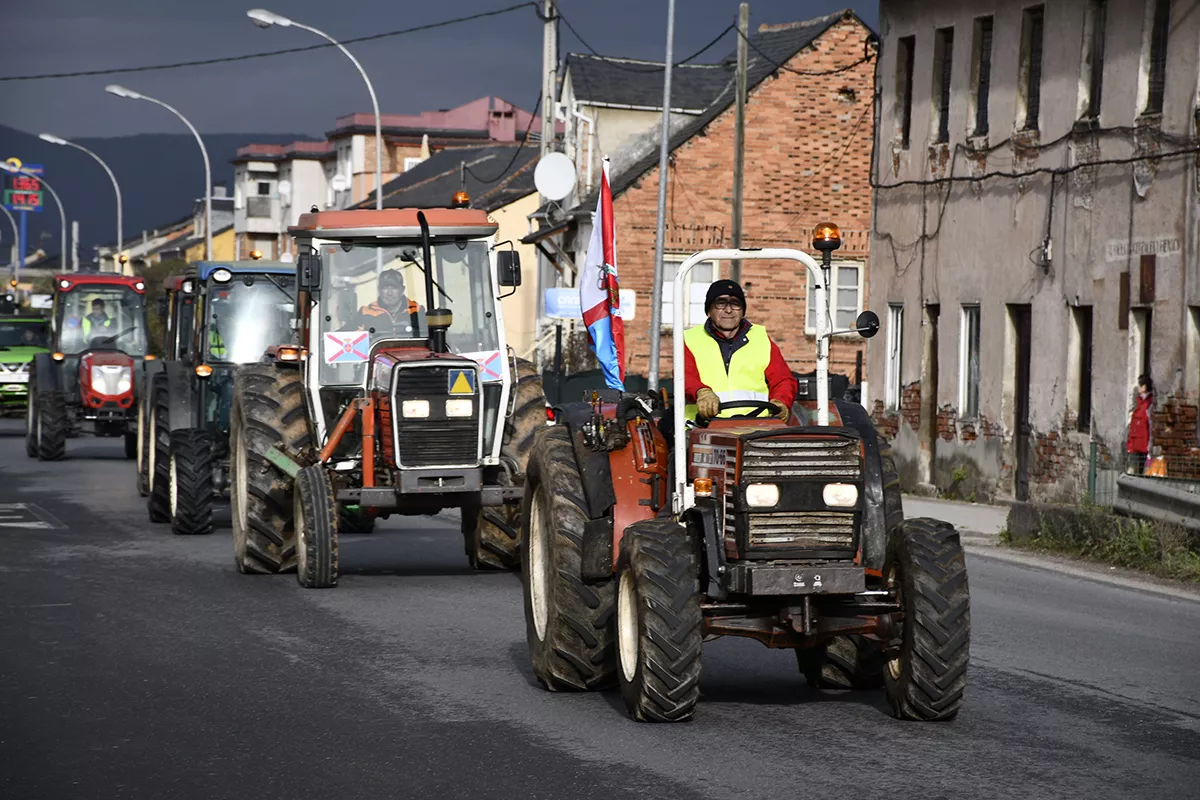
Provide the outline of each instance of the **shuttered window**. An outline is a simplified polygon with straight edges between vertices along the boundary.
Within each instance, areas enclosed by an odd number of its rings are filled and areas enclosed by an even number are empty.
[[[934,61],[934,90],[937,143],[945,143],[949,141],[949,128],[952,64],[954,32],[952,27],[936,30]]]
[[[1107,4],[1106,0],[1092,0],[1089,6],[1090,26],[1090,37],[1087,45],[1089,49],[1087,66],[1088,100],[1085,116],[1089,119],[1098,119],[1101,109],[1105,47],[1106,14]]]
[[[1163,110],[1167,49],[1170,14],[1170,0],[1155,0],[1154,11],[1150,41],[1148,96],[1145,114],[1161,114]]]
[[[913,69],[915,53],[915,36],[909,36],[898,39],[896,87],[899,131],[902,148],[908,148],[910,141],[912,110]]]
[[[992,54],[993,28],[993,18],[989,16],[976,19],[974,68],[975,76],[975,109],[973,135],[978,136],[988,135],[989,127],[988,107],[990,92],[990,78]]]
[[[1040,96],[1042,72],[1044,23],[1044,6],[1037,6],[1024,10],[1023,39],[1024,60],[1023,69],[1025,80],[1024,92],[1025,96],[1025,112],[1024,130],[1038,130],[1040,126]]]

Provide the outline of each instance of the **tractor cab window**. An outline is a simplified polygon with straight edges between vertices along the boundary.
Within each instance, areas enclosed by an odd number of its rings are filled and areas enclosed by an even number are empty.
[[[56,328],[59,334],[58,350],[67,354],[77,354],[90,349],[118,350],[132,356],[146,355],[147,347],[147,335],[143,296],[128,288],[117,285],[105,286],[80,286],[59,295],[56,307]]]
[[[327,385],[350,385],[362,383],[369,346],[382,339],[424,340],[429,336],[426,321],[427,281],[432,281],[435,308],[450,309],[454,319],[447,333],[448,348],[456,354],[476,354],[500,348],[489,250],[486,241],[463,239],[436,242],[431,249],[432,265],[425,265],[420,243],[382,247],[329,243],[320,246],[325,278],[319,319],[321,339],[321,383]]]
[[[206,361],[241,364],[259,362],[271,346],[292,343],[295,337],[292,326],[294,315],[294,275],[259,275],[234,275],[232,280],[222,283],[209,282],[203,311],[205,324],[198,346]]]
[[[49,332],[47,322],[40,320],[5,320],[0,322],[0,349],[7,349],[27,347],[48,348],[49,344]]]

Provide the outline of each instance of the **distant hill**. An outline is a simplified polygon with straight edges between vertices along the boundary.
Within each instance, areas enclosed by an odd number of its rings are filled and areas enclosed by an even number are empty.
[[[202,157],[192,135],[186,134],[148,134],[110,138],[81,138],[73,140],[97,153],[111,167],[121,186],[124,204],[124,232],[126,241],[140,235],[142,231],[188,215],[196,198],[203,196],[204,177]],[[61,197],[68,219],[68,248],[71,220],[80,221],[80,263],[89,263],[93,256],[92,245],[115,241],[115,200],[109,179],[99,165],[87,155],[72,148],[49,144],[30,134],[0,125],[0,161],[15,156],[24,162],[44,164],[47,178]],[[282,143],[313,138],[305,135],[251,134],[211,134],[203,136],[211,160],[214,181],[224,181],[233,193],[233,165],[237,148],[251,142]],[[29,214],[30,252],[37,246],[39,235],[45,234],[41,244],[48,253],[56,254],[59,249],[59,214],[47,192],[44,212]],[[0,215],[0,263],[8,261],[11,230],[6,219]]]

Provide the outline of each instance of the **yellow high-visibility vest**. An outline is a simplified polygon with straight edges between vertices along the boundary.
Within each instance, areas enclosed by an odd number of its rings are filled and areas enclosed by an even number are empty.
[[[688,329],[684,335],[685,345],[694,357],[701,382],[714,391],[722,402],[747,401],[769,401],[769,387],[765,375],[771,356],[771,342],[764,328],[753,324],[746,333],[748,342],[733,353],[727,373],[719,344],[705,329],[702,324]],[[720,418],[745,414],[751,409],[735,409],[721,412]],[[686,417],[691,420],[696,419],[697,411],[695,403],[685,406]]]

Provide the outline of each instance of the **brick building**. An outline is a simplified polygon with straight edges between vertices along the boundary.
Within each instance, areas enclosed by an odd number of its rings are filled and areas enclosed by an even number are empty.
[[[838,319],[851,321],[862,308],[867,288],[867,262],[871,204],[868,176],[871,143],[874,34],[857,16],[848,11],[805,22],[762,26],[750,36],[745,146],[743,247],[778,246],[810,249],[811,227],[828,220],[842,227],[844,247],[838,254]],[[730,246],[735,129],[735,60],[732,55],[720,63],[725,76],[701,113],[671,116],[671,153],[665,242],[666,262],[660,378],[671,375],[671,332],[680,317],[671,300],[673,268],[689,255],[705,248]],[[610,153],[620,286],[636,291],[638,324],[627,327],[628,373],[645,375],[649,357],[649,303],[653,282],[659,150],[659,124]],[[767,327],[795,371],[809,371],[815,364],[814,319],[807,314],[808,280],[795,265],[756,261],[742,263],[749,319]],[[574,285],[574,267],[583,263],[595,202],[594,192],[564,212],[550,208],[526,242],[537,243],[556,268],[561,287]],[[694,270],[688,324],[703,321],[703,296],[709,282],[729,275],[729,264],[720,263]],[[853,377],[864,343],[855,336],[838,338],[831,345],[832,370]],[[604,101],[593,89],[586,98],[593,105]],[[627,72],[627,81],[639,80],[637,72]],[[647,79],[661,87],[661,76]]]
[[[1153,433],[1173,478],[1200,478],[1196,418],[1200,376],[1200,252],[1196,217],[1199,19],[1189,4],[1159,0],[1066,0],[1042,5],[991,0],[882,0],[878,84],[880,95],[870,298],[884,328],[868,349],[874,414],[893,439],[903,484],[923,484],[965,495],[1003,495],[1043,501],[1076,501],[1093,482],[1101,496],[1121,469],[1136,377],[1148,372],[1159,386]]]

